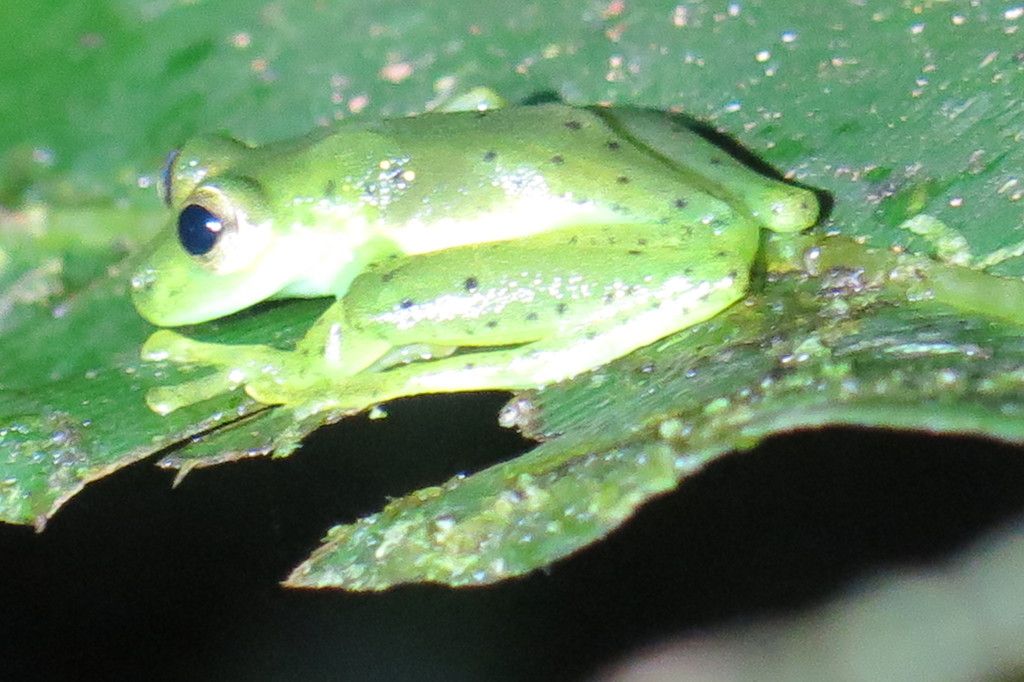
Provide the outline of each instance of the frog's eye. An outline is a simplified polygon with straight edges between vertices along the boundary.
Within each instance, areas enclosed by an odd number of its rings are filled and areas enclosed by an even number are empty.
[[[179,240],[184,249],[193,256],[205,256],[214,248],[224,231],[224,223],[219,217],[203,206],[196,204],[189,204],[180,213],[178,219],[178,228]]]
[[[178,241],[183,250],[195,260],[208,269],[221,274],[236,271],[247,267],[264,249],[268,241],[269,227],[267,221],[254,220],[253,211],[260,205],[251,189],[236,181],[228,183],[231,187],[212,185],[205,185],[196,189],[189,197],[177,217]]]

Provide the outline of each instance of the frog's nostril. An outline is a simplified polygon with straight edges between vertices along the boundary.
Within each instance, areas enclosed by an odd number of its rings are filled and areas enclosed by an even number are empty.
[[[150,267],[135,273],[130,279],[130,286],[133,291],[144,291],[150,289],[153,285],[156,278],[154,272]]]
[[[157,186],[158,193],[162,201],[169,206],[173,204],[173,195],[174,189],[173,185],[174,167],[180,154],[180,150],[173,150],[169,154],[160,172],[159,179]]]

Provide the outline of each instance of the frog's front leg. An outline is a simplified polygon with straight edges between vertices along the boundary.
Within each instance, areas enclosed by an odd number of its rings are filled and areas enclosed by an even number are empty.
[[[181,365],[197,365],[211,367],[215,370],[199,378],[172,385],[158,387],[150,390],[146,396],[146,402],[153,411],[165,415],[182,407],[209,399],[247,384],[260,375],[268,368],[277,366],[288,356],[287,352],[260,345],[229,345],[196,341],[171,330],[159,330],[150,336],[143,346],[141,354],[144,359],[150,361],[167,361]]]
[[[349,297],[344,297],[331,306],[297,344],[293,351],[280,351],[258,346],[251,359],[259,365],[259,371],[248,373],[244,381],[246,393],[262,403],[291,406],[300,418],[328,410],[345,414],[359,412],[375,404],[357,397],[348,387],[355,376],[364,375],[376,377],[380,371],[397,365],[427,361],[450,354],[455,347],[426,342],[415,342],[399,346],[384,336],[364,333],[352,326]]]
[[[167,414],[186,405],[197,403],[243,386],[249,395],[266,404],[292,404],[305,401],[310,389],[328,377],[335,382],[366,367],[392,348],[385,342],[366,338],[356,345],[352,343],[341,353],[340,321],[343,317],[340,301],[326,311],[294,350],[282,350],[263,345],[233,345],[196,341],[171,330],[160,330],[151,335],[142,348],[142,358],[151,361],[168,361],[181,365],[196,365],[214,368],[209,374],[179,384],[154,388],[148,392],[146,399],[151,409],[161,414]]]
[[[151,389],[145,399],[152,410],[164,415],[181,408],[242,387],[254,399],[267,404],[292,406],[300,417],[345,405],[345,412],[356,412],[369,407],[370,403],[346,401],[344,388],[350,376],[362,372],[372,373],[387,367],[444,356],[453,351],[452,347],[423,343],[394,347],[388,341],[363,334],[345,332],[345,302],[337,302],[324,313],[293,350],[283,350],[262,345],[230,345],[197,341],[170,330],[158,330],[144,343],[142,357],[150,361],[169,361],[176,364],[205,366],[214,370],[197,379]]]

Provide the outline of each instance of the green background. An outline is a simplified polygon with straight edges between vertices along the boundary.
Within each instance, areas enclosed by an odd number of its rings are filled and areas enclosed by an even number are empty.
[[[21,3],[5,10],[0,63],[0,195],[5,261],[1,274],[6,454],[25,452],[49,439],[37,485],[74,492],[81,462],[94,478],[190,431],[124,405],[140,405],[141,387],[117,377],[135,367],[134,350],[149,331],[123,299],[123,279],[104,274],[166,220],[151,185],[165,152],[197,132],[221,129],[255,142],[297,134],[340,117],[401,115],[421,111],[448,89],[486,84],[512,100],[551,90],[577,103],[606,102],[679,109],[714,124],[779,171],[829,193],[833,206],[825,229],[868,238],[876,245],[925,249],[896,225],[922,210],[965,232],[976,255],[1021,239],[1022,14],[1012,2],[810,3],[770,2],[591,3],[193,2]],[[352,420],[319,437],[303,456],[281,461],[250,461],[192,474],[177,490],[146,462],[88,487],[36,538],[28,528],[2,527],[2,583],[9,592],[6,659],[27,675],[50,672],[63,677],[118,661],[142,669],[162,657],[164,673],[192,678],[330,679],[331,671],[371,678],[494,679],[584,671],[656,636],[806,602],[875,562],[930,555],[969,536],[970,530],[1021,507],[1019,451],[962,440],[844,432],[790,437],[753,453],[725,460],[657,504],[605,544],[526,580],[481,591],[410,588],[383,596],[283,593],[273,584],[314,545],[326,526],[374,511],[386,499],[524,451],[529,445],[490,425],[502,397],[452,396],[401,402],[382,423]],[[80,444],[152,433],[157,443],[101,453]],[[25,519],[45,513],[54,502],[17,499]],[[62,304],[96,312],[61,316]],[[1007,262],[998,271],[1020,275],[1020,262]]]

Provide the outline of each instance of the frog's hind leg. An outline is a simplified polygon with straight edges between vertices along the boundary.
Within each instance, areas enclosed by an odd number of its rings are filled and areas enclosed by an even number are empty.
[[[609,128],[671,164],[685,175],[688,182],[721,199],[742,204],[761,226],[779,232],[795,232],[810,227],[818,219],[819,203],[813,192],[759,173],[695,132],[694,123],[679,114],[645,109],[593,107],[593,111],[604,119]]]
[[[649,248],[637,254],[624,239],[621,251],[604,244],[598,248],[552,249],[549,236],[455,249],[410,258],[399,270],[362,275],[349,290],[346,331],[354,338],[386,337],[395,348],[420,343],[461,348],[452,356],[338,377],[331,391],[322,390],[311,409],[339,409],[351,413],[398,397],[425,393],[530,388],[543,386],[576,376],[716,314],[743,295],[749,274],[732,260],[717,261],[711,257],[689,268],[681,265],[686,248]]]
[[[663,309],[655,308],[626,319],[611,321],[571,335],[557,335],[511,348],[463,353],[430,362],[409,364],[378,373],[361,373],[350,377],[337,387],[337,397],[319,405],[316,409],[343,407],[344,412],[356,412],[398,397],[429,393],[537,388],[573,377],[629,353],[690,325],[706,319],[736,299],[738,294],[728,277],[716,282],[708,282],[665,300]]]

